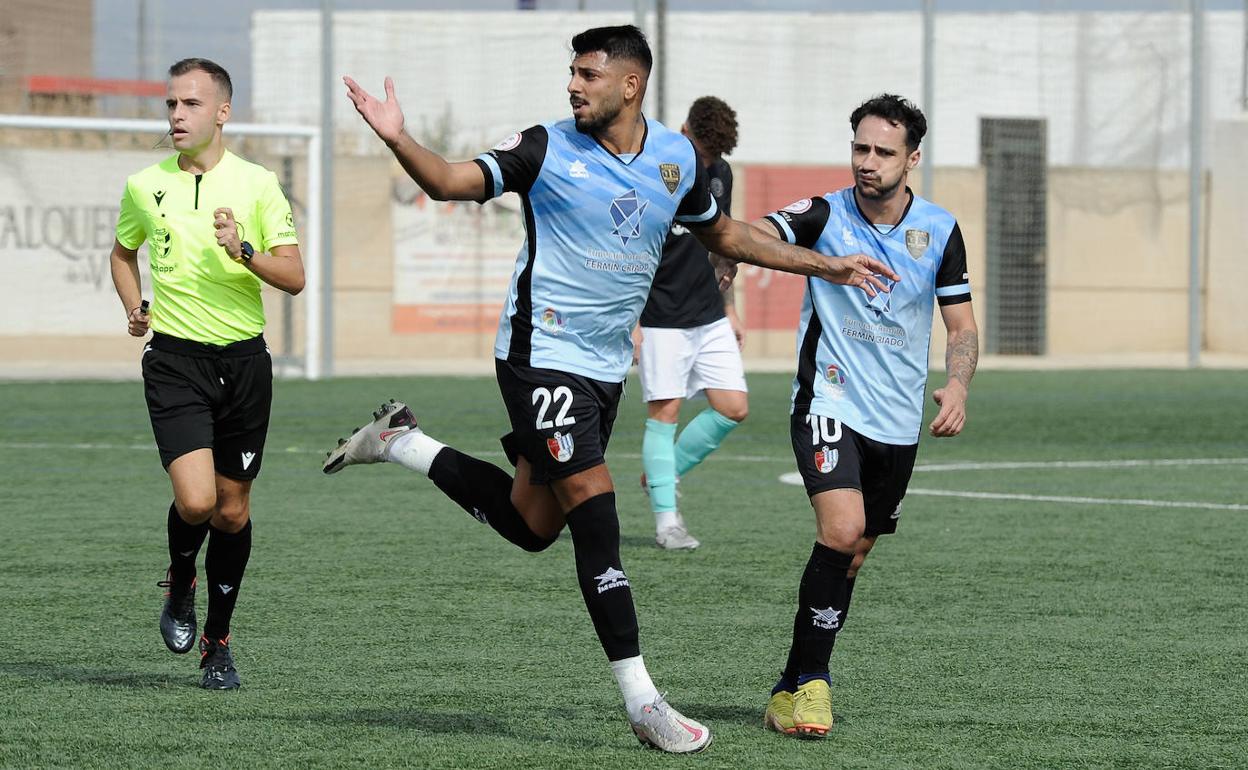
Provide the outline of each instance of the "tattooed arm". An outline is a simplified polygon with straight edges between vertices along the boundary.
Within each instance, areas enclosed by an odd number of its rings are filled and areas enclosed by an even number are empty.
[[[975,372],[978,360],[978,332],[970,302],[941,306],[941,315],[948,333],[946,357],[947,382],[945,386],[934,391],[933,399],[941,407],[930,428],[932,435],[938,437],[949,437],[959,435],[966,423],[966,402],[970,382]]]

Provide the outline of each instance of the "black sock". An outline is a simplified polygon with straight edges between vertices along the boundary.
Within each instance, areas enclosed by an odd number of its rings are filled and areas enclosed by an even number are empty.
[[[209,527],[208,521],[198,525],[188,524],[178,513],[175,504],[170,504],[167,526],[170,563],[170,580],[176,585],[186,585],[196,576],[196,557],[208,533]]]
[[[614,491],[587,499],[567,514],[567,524],[573,539],[578,579],[583,597],[601,644],[609,660],[615,661],[639,655],[638,624],[629,582],[623,571],[619,553],[620,534]]]
[[[429,468],[428,476],[440,490],[472,516],[488,524],[507,540],[527,551],[538,552],[548,547],[558,538],[545,539],[533,533],[510,500],[513,478],[507,472],[490,463],[482,461],[449,447],[444,447],[435,457]]]
[[[840,620],[840,628],[843,629],[847,619],[849,606],[852,600],[856,576],[846,578],[846,590],[845,605]]]
[[[816,542],[801,580],[798,599],[799,606],[794,625],[794,643],[798,673],[798,684],[811,678],[829,676],[828,664],[837,633],[840,629],[847,602],[847,573],[853,561],[853,553],[839,552]]]
[[[792,691],[797,687],[800,674],[800,656],[798,640],[800,627],[807,622],[807,616],[812,614],[803,607],[795,615],[793,636],[795,640],[791,646],[786,664],[780,679],[773,689],[773,693],[782,690]],[[846,577],[846,588],[845,605],[840,617],[840,621],[837,633],[843,628],[847,619],[849,604],[852,598],[856,577]]]
[[[213,640],[227,639],[230,633],[230,623],[251,549],[252,537],[252,525],[249,519],[245,526],[236,533],[229,533],[213,527],[206,554],[205,567],[209,598],[207,615],[203,635]]]

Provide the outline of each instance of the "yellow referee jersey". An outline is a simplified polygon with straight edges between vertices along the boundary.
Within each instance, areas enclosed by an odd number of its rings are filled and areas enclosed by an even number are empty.
[[[216,240],[213,211],[224,206],[233,210],[240,239],[249,241],[257,252],[267,252],[277,245],[298,244],[290,206],[273,172],[226,151],[219,162],[203,175],[180,170],[176,154],[129,177],[122,198],[116,236],[121,245],[134,250],[147,240],[153,288],[150,329],[167,335],[214,345],[224,345],[260,335],[265,322],[259,279],[244,266],[232,260]]]

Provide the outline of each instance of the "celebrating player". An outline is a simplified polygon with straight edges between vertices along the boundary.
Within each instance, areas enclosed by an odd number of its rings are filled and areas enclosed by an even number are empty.
[[[440,443],[417,427],[413,413],[402,403],[385,404],[372,420],[329,454],[323,469],[329,474],[356,463],[393,462],[428,476],[448,497],[522,549],[539,552],[552,544],[566,525],[571,532],[579,584],[592,621],[622,692],[632,729],[643,743],[671,752],[699,751],[711,741],[710,730],[669,706],[655,688],[642,659],[630,583],[619,556],[619,529],[613,484],[603,459],[631,355],[630,331],[638,319],[673,219],[694,229],[709,248],[734,259],[817,276],[860,287],[870,295],[896,274],[868,257],[830,258],[757,235],[749,226],[720,215],[690,141],[640,113],[652,59],[645,37],[633,26],[594,28],[574,37],[568,91],[573,118],[527,128],[470,162],[451,163],[415,142],[404,130],[404,118],[389,77],[384,102],[345,77],[351,102],[421,188],[436,199],[483,201],[513,190],[522,196],[527,232],[501,316],[495,347],[496,374],[513,430],[502,441],[516,476]]]
[[[163,586],[168,588],[159,626],[166,645],[175,653],[189,653],[196,639],[196,556],[210,533],[205,565],[208,588],[208,612],[200,641],[203,688],[232,689],[241,685],[230,648],[230,623],[251,549],[250,489],[261,468],[272,398],[272,366],[262,332],[265,320],[260,293],[261,280],[293,295],[303,290],[304,272],[290,208],[274,174],[227,151],[222,141],[222,126],[230,118],[232,87],[229,75],[220,65],[205,59],[184,59],[170,67],[166,104],[172,141],[177,153],[127,179],[111,259],[112,277],[133,336],[153,335],[141,358],[146,400],[162,464],[169,474],[174,494],[167,521],[170,562]],[[142,299],[136,249],[147,241],[154,294],[149,313]]]
[[[818,280],[808,280],[798,333],[798,363],[792,391],[791,442],[816,518],[816,541],[801,579],[789,658],[767,706],[764,721],[773,729],[802,737],[824,737],[832,725],[829,661],[837,633],[844,625],[857,573],[879,535],[895,533],[919,440],[934,303],[938,304],[948,335],[946,384],[932,393],[940,408],[929,429],[937,437],[957,436],[965,425],[967,392],[979,355],[962,234],[952,214],[919,197],[906,186],[907,174],[918,164],[927,122],[921,112],[905,99],[887,93],[865,102],[851,114],[853,187],[791,204],[759,221],[785,241],[829,254],[865,251],[903,277],[890,291],[870,298]]]

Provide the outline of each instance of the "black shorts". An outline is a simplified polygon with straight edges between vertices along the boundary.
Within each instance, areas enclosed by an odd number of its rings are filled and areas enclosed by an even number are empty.
[[[547,484],[602,464],[623,389],[623,383],[610,383],[559,371],[519,365],[496,359],[497,379],[513,431],[502,438],[501,442],[509,460],[515,465],[519,457],[524,457],[532,467],[532,484]]]
[[[268,349],[262,336],[219,347],[155,333],[142,356],[142,370],[149,413],[162,464],[166,470],[175,459],[197,449],[212,448],[216,472],[239,481],[255,479],[260,470],[269,421],[272,393],[272,365]]]
[[[791,415],[791,440],[797,464],[809,496],[833,489],[856,489],[862,491],[866,516],[865,537],[896,532],[902,502],[914,467],[918,444],[898,445],[883,443],[864,436],[835,419],[799,411]]]

